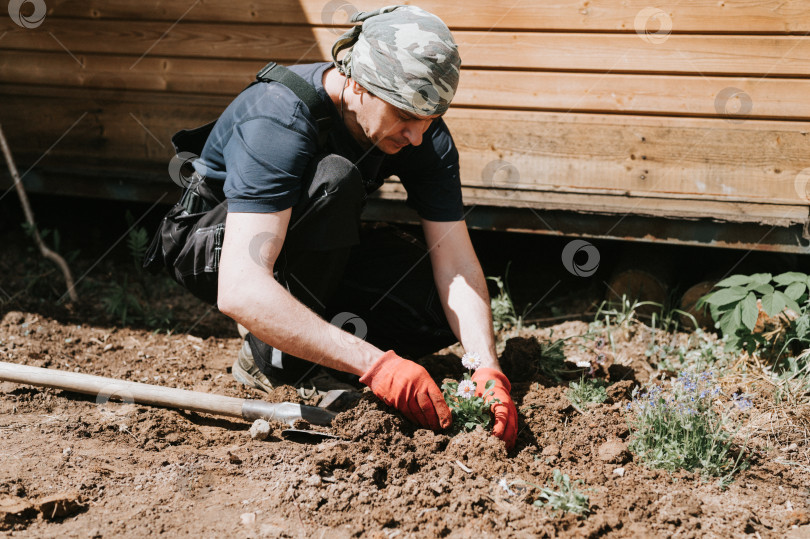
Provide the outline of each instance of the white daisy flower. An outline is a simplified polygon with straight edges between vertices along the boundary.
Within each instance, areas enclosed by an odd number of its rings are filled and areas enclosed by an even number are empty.
[[[475,392],[476,384],[471,380],[464,380],[459,382],[457,391],[456,395],[463,398],[468,399],[474,396]]]
[[[475,352],[467,352],[462,356],[461,361],[463,366],[468,369],[474,370],[480,367],[481,363],[480,355]]]

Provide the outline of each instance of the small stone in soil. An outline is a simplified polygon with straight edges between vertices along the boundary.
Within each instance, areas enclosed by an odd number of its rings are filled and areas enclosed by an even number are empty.
[[[617,439],[609,440],[601,445],[598,450],[598,459],[607,463],[621,464],[627,461],[629,456],[627,449],[627,444]]]
[[[545,447],[542,451],[542,455],[550,457],[556,457],[560,455],[560,449],[557,444],[553,444]]]
[[[256,520],[256,514],[253,512],[247,512],[249,513],[244,513],[240,515],[240,520],[243,525],[248,526],[255,524]]]
[[[613,474],[619,476],[619,477],[623,477],[625,473],[625,469],[622,467],[620,467],[613,470]]]
[[[316,474],[312,474],[306,481],[306,484],[310,486],[318,486],[321,484],[322,480],[320,476]]]
[[[265,440],[268,438],[271,429],[269,424],[270,423],[263,419],[257,419],[250,428],[249,432],[252,439],[257,440]]]

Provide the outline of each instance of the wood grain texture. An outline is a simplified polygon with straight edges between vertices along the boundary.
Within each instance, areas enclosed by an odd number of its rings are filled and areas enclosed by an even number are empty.
[[[764,36],[672,35],[662,43],[647,43],[637,35],[565,33],[456,31],[455,36],[465,68],[488,67],[547,70],[683,74],[688,73],[775,76],[807,75],[810,71],[810,40],[804,37]],[[259,24],[212,24],[183,21],[166,34],[166,24],[158,21],[129,21],[87,20],[80,23],[69,19],[48,19],[48,25],[32,30],[20,28],[7,17],[0,20],[0,34],[6,33],[0,43],[0,49],[64,52],[62,44],[75,55],[99,53],[134,56],[132,63],[147,51],[150,56],[251,60],[296,63],[329,60],[331,47],[337,36],[332,28]]]
[[[445,116],[461,154],[462,184],[490,205],[543,206],[554,201],[575,210],[583,199],[593,199],[588,208],[643,212],[645,207],[676,206],[696,217],[705,207],[696,202],[709,201],[730,208],[727,213],[742,220],[756,220],[764,211],[749,213],[736,207],[740,204],[771,205],[775,209],[768,215],[775,219],[785,210],[794,219],[796,208],[783,209],[787,206],[807,206],[807,178],[800,173],[810,167],[810,123],[762,121],[733,123],[722,120],[453,109]],[[168,140],[175,131],[205,123],[218,116],[230,100],[224,97],[107,90],[89,92],[73,88],[56,89],[1,85],[0,95],[7,106],[0,108],[0,120],[7,129],[12,149],[23,167],[41,158],[40,165],[70,167],[107,166],[120,169],[129,166],[150,166],[154,170],[165,170],[173,154]],[[634,203],[616,205],[616,198],[657,200],[656,204],[635,208]],[[37,122],[30,122],[31,111],[37,111]],[[55,95],[61,107],[50,107]],[[43,158],[44,151],[58,142]],[[78,120],[66,136],[61,137]]]
[[[703,119],[530,112],[482,111],[451,109],[446,118],[461,153],[462,178],[466,185],[483,185],[501,188],[600,194],[609,191],[639,196],[707,198],[768,203],[808,203],[797,192],[798,174],[810,166],[810,122],[747,121],[739,123],[716,119]]]
[[[652,198],[618,193],[614,195],[598,195],[587,193],[550,193],[539,191],[498,190],[481,187],[462,187],[465,206],[508,207],[528,209],[533,211],[538,219],[537,228],[543,228],[543,211],[563,211],[584,214],[616,215],[617,226],[625,215],[671,218],[693,220],[710,218],[720,222],[757,223],[764,225],[784,227],[799,223],[804,224],[808,218],[808,207],[803,205],[785,205],[723,201],[706,198],[689,200]],[[376,196],[390,200],[405,200],[406,194],[401,184],[389,180]],[[611,230],[604,230],[605,237],[609,237]]]
[[[450,0],[406,0],[406,4],[415,4],[439,16],[452,28],[484,29],[593,30],[635,32],[637,15],[646,8],[661,9],[671,21],[673,32],[766,32],[773,33],[810,31],[810,5],[803,0],[691,0],[676,3],[660,0],[554,0],[535,2],[480,0],[461,2]],[[330,2],[323,0],[257,0],[236,3],[226,0],[145,0],[137,3],[130,0],[68,0],[58,3],[48,3],[50,17],[74,17],[92,19],[139,19],[148,18],[172,23],[181,18],[188,21],[338,25],[345,24],[351,11],[377,9],[382,4],[368,0]],[[647,25],[651,32],[659,29],[654,20]]]
[[[458,107],[534,109],[547,111],[669,115],[674,116],[727,116],[731,119],[758,118],[810,119],[810,79],[766,79],[750,77],[725,77],[598,74],[465,70],[453,105]],[[70,86],[92,88],[96,87],[234,96],[248,84],[264,63],[244,60],[214,60],[147,56],[134,65],[131,57],[91,54],[80,54],[72,58],[63,52],[19,52],[0,57],[0,78],[7,83]]]

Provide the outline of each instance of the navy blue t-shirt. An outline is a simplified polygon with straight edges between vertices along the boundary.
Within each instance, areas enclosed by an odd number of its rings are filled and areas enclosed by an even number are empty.
[[[229,212],[261,213],[282,211],[295,205],[299,198],[301,189],[300,180],[309,162],[317,151],[317,129],[307,107],[291,90],[279,83],[257,83],[245,90],[231,103],[220,117],[206,143],[201,156],[193,165],[198,173],[210,179],[223,181]],[[322,84],[323,72],[333,64],[325,62],[316,64],[298,65],[289,67],[314,87],[333,115],[334,122],[324,150],[345,157],[357,165],[366,184],[382,184],[383,179],[392,175],[399,177],[408,195],[407,203],[424,219],[436,221],[457,221],[463,219],[463,211],[459,175],[458,153],[448,129],[441,118],[433,121],[418,147],[407,146],[394,155],[388,155],[376,149],[365,150],[353,139]]]

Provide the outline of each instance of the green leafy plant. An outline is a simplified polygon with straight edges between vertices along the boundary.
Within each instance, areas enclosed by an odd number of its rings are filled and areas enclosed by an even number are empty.
[[[689,369],[697,371],[703,370],[711,366],[726,367],[736,360],[737,356],[725,349],[725,342],[713,333],[708,333],[699,328],[697,328],[679,343],[674,335],[670,343],[655,344],[647,350],[646,355],[652,360],[658,360],[656,367],[659,370],[674,373],[678,371]]]
[[[623,295],[620,301],[603,301],[600,305],[594,318],[591,329],[607,328],[626,329],[634,325],[638,320],[637,311],[642,307],[651,306],[662,310],[662,305],[654,302],[633,300]]]
[[[553,487],[547,486],[542,488],[541,492],[538,499],[534,501],[534,505],[547,508],[554,512],[560,511],[573,513],[581,516],[585,516],[590,512],[589,503],[589,497],[576,489],[574,485],[583,484],[581,480],[572,482],[568,475],[564,474],[558,469],[554,469],[553,474]]]
[[[115,281],[111,282],[108,286],[105,293],[101,298],[101,302],[107,312],[116,318],[121,320],[122,325],[126,325],[127,321],[131,321],[142,318],[143,310],[139,297],[131,292],[131,288],[128,284],[128,278],[125,274],[121,284]]]
[[[785,359],[782,363],[781,368],[779,373],[775,375],[775,386],[773,397],[774,401],[778,404],[786,403],[790,405],[807,404],[810,400],[810,347],[796,357],[790,357]]]
[[[553,329],[549,336],[549,340],[540,342],[540,354],[536,361],[537,369],[540,374],[556,382],[561,382],[582,373],[582,369],[578,368],[572,368],[571,364],[566,362],[564,347],[566,339],[553,339]]]
[[[495,332],[510,328],[521,329],[524,325],[526,313],[531,309],[531,304],[527,305],[522,314],[518,315],[507,283],[509,269],[511,262],[507,264],[504,278],[493,276],[487,277],[487,280],[494,282],[498,289],[498,294],[492,297],[490,301],[493,321],[493,325]]]
[[[155,307],[155,299],[160,297],[161,291],[169,277],[154,278],[145,274],[142,268],[142,261],[149,244],[149,236],[145,228],[133,226],[135,221],[131,213],[127,210],[125,218],[130,227],[127,239],[127,249],[131,260],[135,268],[135,274],[133,278],[124,273],[120,280],[113,280],[107,284],[101,297],[101,302],[107,312],[119,320],[122,325],[135,322],[142,323],[151,328],[165,328],[171,325],[173,321],[173,315],[169,309]]]
[[[568,399],[576,408],[581,409],[586,407],[590,404],[599,404],[607,401],[606,383],[601,379],[596,378],[586,379],[583,374],[579,382],[573,381],[569,383],[569,388],[565,394]]]
[[[716,326],[726,336],[728,349],[740,350],[744,349],[753,354],[757,349],[768,350],[775,340],[753,333],[759,316],[759,301],[765,314],[771,317],[779,316],[783,318],[785,327],[792,326],[792,319],[787,317],[784,312],[786,308],[791,310],[798,316],[804,313],[801,305],[807,305],[810,278],[806,274],[795,272],[787,272],[774,277],[769,273],[761,273],[750,275],[733,275],[717,283],[716,289],[700,299],[697,305],[700,309],[708,306]],[[805,337],[810,327],[810,320],[805,320],[803,333]]]
[[[640,392],[637,388],[633,392],[633,401],[626,406],[630,414],[628,421],[631,431],[629,449],[650,467],[672,471],[683,469],[691,471],[700,470],[704,476],[730,477],[734,472],[745,450],[740,450],[736,464],[730,457],[732,446],[731,440],[733,433],[739,426],[739,413],[749,410],[752,406],[751,400],[735,394],[725,410],[718,412],[714,406],[720,406],[721,391],[712,371],[705,371],[698,374],[682,372],[668,389],[653,385]]]
[[[137,269],[141,269],[142,262],[149,244],[149,236],[145,228],[141,227],[137,227],[132,229],[128,235],[127,242],[127,246],[134,264]]]
[[[462,358],[462,363],[468,370],[461,381],[445,381],[442,386],[443,396],[453,415],[454,425],[457,430],[470,431],[480,426],[486,429],[490,427],[491,420],[490,407],[501,400],[492,398],[495,381],[490,379],[486,382],[482,396],[476,396],[477,384],[471,380],[471,373],[480,366],[480,357],[475,353],[466,353]]]

